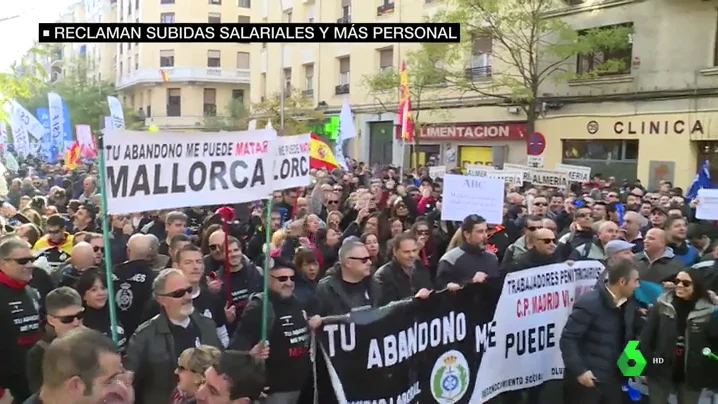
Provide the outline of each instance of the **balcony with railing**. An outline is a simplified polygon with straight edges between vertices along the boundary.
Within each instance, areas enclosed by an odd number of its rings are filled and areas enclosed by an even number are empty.
[[[492,75],[492,66],[488,65],[489,66],[479,66],[467,68],[464,72],[466,77],[470,79],[475,79],[490,78]]]
[[[341,84],[336,86],[335,87],[335,94],[338,95],[349,94],[350,87],[349,84]]]
[[[250,73],[249,69],[228,69],[209,67],[168,67],[170,68],[144,69],[140,69],[128,74],[118,77],[116,84],[117,89],[121,89],[142,84],[154,84],[164,82],[162,72],[166,72],[166,81],[173,83],[191,82],[208,83],[249,84],[250,80]]]

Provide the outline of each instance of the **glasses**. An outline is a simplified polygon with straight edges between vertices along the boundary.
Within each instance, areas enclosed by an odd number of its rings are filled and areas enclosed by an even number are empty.
[[[548,245],[549,244],[555,244],[556,240],[555,238],[544,238],[539,240]]]
[[[173,291],[165,294],[161,294],[160,296],[174,298],[181,298],[188,294],[192,294],[192,288],[191,286],[186,288]]]
[[[417,233],[417,235],[424,236],[426,236],[430,234],[431,233],[427,230],[418,230]]]
[[[220,250],[223,246],[220,244],[210,244],[209,247],[210,251],[215,251]]]
[[[290,281],[294,282],[296,277],[294,275],[290,276],[272,276],[274,275],[270,276],[280,282],[285,282]]]
[[[5,260],[12,261],[13,261],[20,265],[25,265],[35,260],[34,259],[33,257],[22,257],[20,258],[8,258]]]
[[[543,207],[548,206],[548,204],[543,202],[538,202],[534,203],[534,206],[540,206],[538,207],[545,206]]]
[[[104,252],[104,247],[102,246],[93,246],[93,251],[96,252]]]
[[[543,228],[540,226],[527,226],[527,229],[532,232]]]
[[[327,201],[327,204],[331,205],[335,205],[339,204],[339,201],[337,200],[331,200]]]
[[[370,261],[371,259],[371,257],[349,257],[349,259],[359,261],[362,263],[366,263]]]
[[[59,316],[51,315],[56,318],[63,324],[69,324],[73,323],[76,319],[81,321],[84,317],[84,310],[81,311],[73,315],[61,316]]]
[[[685,287],[689,287],[692,286],[693,282],[691,280],[679,279],[677,278],[673,280],[673,283],[678,286],[679,285],[681,285]]]

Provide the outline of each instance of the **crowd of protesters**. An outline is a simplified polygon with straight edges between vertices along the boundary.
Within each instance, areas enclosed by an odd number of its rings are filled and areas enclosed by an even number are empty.
[[[478,212],[461,222],[441,221],[443,183],[423,169],[402,176],[392,167],[370,171],[366,164],[350,161],[350,170],[311,169],[311,186],[274,193],[270,211],[262,202],[232,206],[236,220],[225,224],[215,207],[197,207],[107,217],[111,230],[107,252],[101,230],[100,197],[95,167],[82,165],[68,174],[60,167],[41,163],[7,176],[7,193],[0,209],[0,326],[6,330],[0,337],[0,383],[18,403],[263,403],[313,403],[315,383],[309,352],[310,333],[322,324],[322,317],[382,306],[404,298],[426,298],[435,290],[457,290],[469,283],[479,283],[498,298],[505,274],[554,263],[600,259],[607,267],[594,290],[578,298],[559,343],[566,366],[560,401],[579,404],[623,402],[625,382],[615,363],[628,340],[639,339],[646,358],[663,357],[662,365],[649,365],[646,374],[651,403],[666,403],[669,395],[678,393],[678,404],[696,404],[702,390],[716,388],[715,365],[699,351],[715,342],[718,332],[713,314],[718,283],[718,237],[715,224],[694,219],[696,201],[685,201],[682,190],[664,182],[659,189],[648,190],[638,181],[620,183],[600,175],[564,190],[532,186],[506,189],[503,223],[488,223]],[[500,395],[494,402],[509,404],[555,402],[547,399],[543,386]],[[665,289],[654,304],[639,303],[633,292],[641,280],[660,283]],[[262,342],[263,304],[268,301],[267,343]],[[110,260],[113,299],[107,293],[106,260]],[[117,327],[111,328],[109,301],[116,304]],[[262,294],[265,275],[269,283],[269,295]],[[107,338],[115,334],[117,345]]]

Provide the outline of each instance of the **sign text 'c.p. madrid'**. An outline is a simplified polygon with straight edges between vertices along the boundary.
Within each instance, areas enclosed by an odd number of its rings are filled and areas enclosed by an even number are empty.
[[[156,133],[121,131],[109,131],[105,136],[105,151],[107,183],[108,213],[119,214],[180,207],[239,203],[261,199],[272,192],[272,178],[275,150],[273,143],[277,134],[272,130],[256,130],[243,132],[219,132],[210,136],[206,133]]]

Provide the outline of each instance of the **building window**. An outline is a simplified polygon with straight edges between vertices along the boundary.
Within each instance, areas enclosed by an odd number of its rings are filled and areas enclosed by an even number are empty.
[[[314,4],[310,4],[305,7],[305,13],[306,21],[309,23],[314,23],[315,21],[315,14],[316,16],[315,8]]]
[[[249,16],[238,16],[238,23],[241,24],[250,24],[251,20]],[[242,43],[250,43],[245,41],[246,42],[239,42]]]
[[[351,21],[351,0],[342,0],[341,7],[341,12],[342,12],[340,20],[342,20],[337,22],[344,23],[350,23]]]
[[[584,74],[593,72],[600,76],[613,75],[630,74],[632,62],[632,35],[629,35],[624,46],[614,49],[605,49],[600,51],[577,55],[577,74]],[[621,65],[619,69],[612,68],[611,71],[601,71],[604,64],[609,61],[613,61],[620,62]],[[633,23],[601,27],[598,29],[611,29],[632,27]],[[578,35],[585,35],[588,31],[581,31]]]
[[[342,94],[349,94],[350,76],[350,57],[344,57],[339,59],[339,82],[335,89],[335,94],[339,95]]]
[[[303,91],[305,95],[313,95],[314,64],[308,64],[304,66],[304,74],[305,78],[304,87],[304,91]]]
[[[209,13],[208,18],[208,23],[211,24],[220,24],[221,22],[221,14],[219,13]]]
[[[204,101],[203,102],[203,111],[205,116],[216,116],[217,112],[216,103],[216,89],[210,88],[205,88],[203,96]]]
[[[121,60],[119,64],[119,69],[118,69],[121,76],[124,72],[123,67],[123,63]]]
[[[160,50],[160,67],[174,67],[174,50]]]
[[[238,102],[244,103],[244,90],[240,89],[233,89],[232,92],[232,99],[235,100],[240,101]]]
[[[624,161],[629,160],[634,161],[638,159],[638,152],[639,140],[592,140],[563,140],[563,159],[578,160]]]
[[[379,50],[379,69],[384,70],[393,69],[394,63],[393,46],[388,48],[382,49]]]
[[[714,38],[714,55],[713,66],[718,66],[718,19],[716,22],[716,28]]]
[[[267,91],[267,80],[266,73],[261,73],[260,78],[260,89],[261,99],[263,102],[266,97]]]
[[[139,68],[139,53],[136,53],[135,56],[135,70],[138,70]]]
[[[251,0],[238,0],[238,7],[247,8],[251,8]]]
[[[222,3],[222,1],[220,0],[208,0],[208,4],[213,5],[221,5]]]
[[[382,4],[381,5],[377,7],[377,16],[380,16],[388,14],[393,13],[395,8],[395,5],[393,0],[383,0]]]
[[[168,24],[175,23],[175,13],[161,13],[160,18],[160,22],[163,23]]]
[[[237,52],[237,69],[249,69],[250,63],[250,53],[248,52]]]
[[[291,23],[292,21],[293,12],[292,9],[290,9],[283,13],[282,18],[282,22],[287,23]]]
[[[135,9],[139,9],[140,0],[135,0]]]
[[[128,63],[127,68],[128,66],[127,72],[128,74],[131,73],[133,64],[132,61],[133,60],[132,56],[129,56],[128,61]]]
[[[181,116],[181,89],[177,88],[171,88],[167,90],[167,116]]]
[[[284,68],[283,72],[285,95],[286,95],[290,94],[292,90],[291,86],[292,78],[292,69],[290,68]]]
[[[563,0],[563,1],[566,5],[571,6],[579,5],[583,4],[587,2],[587,0]]]
[[[213,68],[217,68],[221,67],[221,52],[218,50],[208,50],[207,57],[207,67]]]
[[[160,0],[160,3],[163,4],[175,4],[175,0]]]
[[[472,44],[471,59],[470,57],[469,65],[465,72],[468,78],[490,77],[492,70],[492,55],[493,41],[492,37],[485,36],[481,37],[475,38]]]

